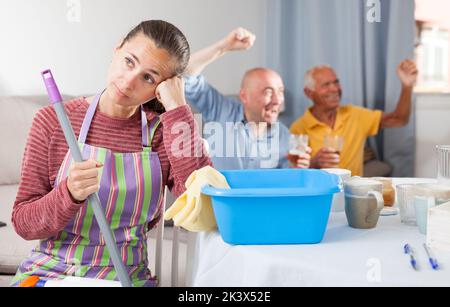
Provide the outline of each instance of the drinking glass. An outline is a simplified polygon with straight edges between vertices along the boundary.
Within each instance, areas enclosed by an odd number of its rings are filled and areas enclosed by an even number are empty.
[[[398,204],[400,212],[400,216],[401,222],[410,225],[416,225],[416,217],[414,203],[414,199],[416,195],[414,187],[415,187],[415,184],[397,184],[396,187]]]
[[[441,184],[450,185],[450,145],[439,145],[436,147],[437,153],[437,178],[439,183]]]
[[[302,134],[299,135],[295,134],[291,134],[290,138],[289,145],[288,159],[292,165],[296,165],[300,155],[302,155],[306,153],[308,145],[309,139],[308,135]]]
[[[342,136],[336,135],[326,135],[324,139],[324,147],[333,148],[339,155],[342,150],[344,141],[344,139]]]

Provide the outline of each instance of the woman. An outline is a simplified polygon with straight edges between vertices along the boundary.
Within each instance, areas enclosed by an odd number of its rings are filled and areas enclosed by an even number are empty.
[[[49,278],[57,278],[71,275],[102,279],[116,279],[116,274],[91,207],[86,200],[91,193],[98,192],[105,213],[113,231],[124,262],[135,286],[155,286],[157,282],[148,269],[146,234],[158,221],[162,210],[162,194],[166,184],[177,196],[184,191],[184,182],[193,171],[210,164],[209,158],[202,154],[194,155],[194,149],[203,147],[195,128],[193,116],[186,104],[182,79],[177,77],[183,72],[189,61],[189,45],[183,34],[174,26],[165,21],[144,21],[131,31],[115,49],[107,78],[107,88],[95,97],[75,99],[66,103],[65,108],[76,134],[86,161],[77,164],[72,161],[54,110],[50,107],[43,108],[35,116],[28,139],[24,157],[21,181],[13,210],[12,221],[17,233],[27,240],[41,239],[40,244],[20,266],[13,281],[16,285],[28,276],[34,275]],[[189,135],[177,133],[176,122],[189,125]],[[185,146],[181,149],[172,147],[172,142],[181,137]]]

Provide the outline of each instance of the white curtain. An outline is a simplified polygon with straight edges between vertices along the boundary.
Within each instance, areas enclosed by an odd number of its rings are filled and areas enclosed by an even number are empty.
[[[413,58],[415,24],[414,19],[414,0],[270,0],[268,5],[266,46],[267,52],[266,65],[281,73],[286,85],[286,110],[280,119],[288,126],[312,104],[303,94],[303,78],[305,71],[317,64],[329,64],[335,69],[340,79],[343,90],[342,104],[350,103],[374,109],[380,109],[388,113],[395,109],[401,89],[401,85],[396,73],[396,67],[403,58]],[[393,177],[414,176],[414,113],[409,125],[398,129],[386,129],[370,142],[381,158],[393,166]],[[369,22],[368,15],[373,18],[376,8],[380,9],[379,22]]]

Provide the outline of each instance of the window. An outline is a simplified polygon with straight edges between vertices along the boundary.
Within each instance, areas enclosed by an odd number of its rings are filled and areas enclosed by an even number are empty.
[[[420,72],[416,88],[417,91],[436,92],[450,92],[450,23],[444,14],[442,16],[442,10],[448,12],[445,7],[450,9],[450,5],[447,1],[437,0],[416,0],[416,39],[415,58]]]

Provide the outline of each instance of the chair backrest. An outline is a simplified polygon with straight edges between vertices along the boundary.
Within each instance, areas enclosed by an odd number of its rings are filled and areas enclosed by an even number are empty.
[[[155,261],[155,275],[159,277],[161,286],[163,280],[163,276],[168,276],[163,274],[162,258],[165,258],[164,251],[165,250],[163,245],[164,241],[164,213],[165,209],[169,207],[174,201],[174,197],[166,186],[164,193],[164,197],[163,202],[164,206],[162,215],[161,220],[158,224],[156,231]],[[171,263],[171,287],[177,287],[179,283],[179,265],[178,267],[179,259],[179,228],[173,224],[172,248]]]

